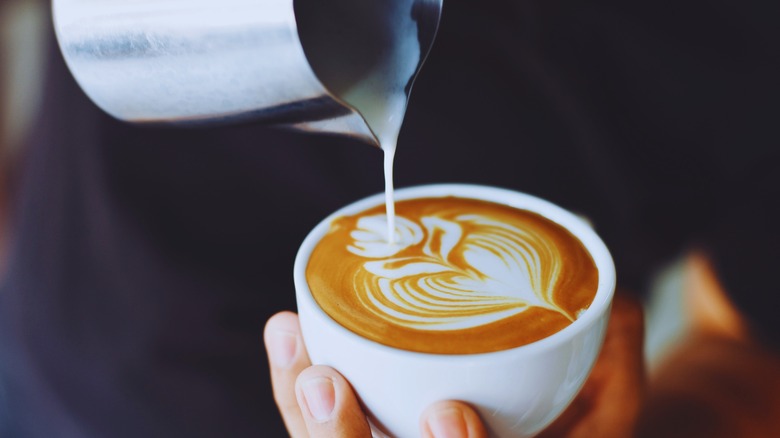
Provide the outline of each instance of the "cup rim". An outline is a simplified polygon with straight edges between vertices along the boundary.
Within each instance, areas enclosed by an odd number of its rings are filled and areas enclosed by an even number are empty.
[[[344,336],[382,352],[419,359],[452,361],[491,357],[495,359],[537,353],[551,349],[570,340],[596,322],[610,307],[615,290],[616,280],[614,262],[605,244],[586,220],[550,202],[529,194],[503,188],[483,185],[456,183],[445,183],[413,186],[397,189],[394,197],[396,201],[420,198],[453,197],[482,200],[536,213],[562,226],[580,240],[595,262],[599,275],[597,291],[588,309],[571,324],[555,333],[539,340],[520,346],[492,352],[443,354],[412,351],[390,346],[366,338],[344,327],[324,311],[312,296],[305,273],[311,253],[321,237],[325,235],[334,219],[348,215],[352,215],[384,203],[385,196],[383,192],[363,198],[338,209],[317,224],[308,234],[299,248],[294,264],[294,279],[298,309],[305,304],[317,318]]]

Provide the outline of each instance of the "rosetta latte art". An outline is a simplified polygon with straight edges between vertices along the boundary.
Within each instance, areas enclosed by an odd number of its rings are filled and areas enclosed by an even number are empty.
[[[386,219],[384,213],[360,218],[351,236],[354,240],[348,248],[350,252],[366,259],[362,269],[354,274],[354,286],[363,305],[378,317],[406,327],[433,330],[465,329],[487,324],[521,313],[532,307],[539,307],[558,312],[570,320],[572,316],[555,304],[553,294],[555,285],[561,270],[561,255],[551,242],[531,232],[476,214],[463,214],[450,219],[434,216],[423,216],[416,222],[403,217],[396,217],[395,244],[387,244]],[[420,245],[420,251],[409,252],[404,250]]]
[[[335,218],[312,252],[307,265],[306,278],[313,297],[324,312],[344,327],[365,338],[390,346],[412,351],[447,354],[464,354],[497,351],[524,345],[554,334],[571,324],[591,303],[598,286],[598,273],[592,258],[580,241],[565,228],[536,213],[480,200],[451,197],[403,200],[396,203],[396,220],[392,245],[388,243],[387,220],[383,206],[376,206],[357,214]]]

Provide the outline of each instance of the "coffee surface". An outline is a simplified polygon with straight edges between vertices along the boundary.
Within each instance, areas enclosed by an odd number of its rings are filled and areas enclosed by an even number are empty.
[[[306,271],[306,277],[314,299],[331,318],[361,336],[395,348],[428,353],[463,354],[493,352],[528,344],[548,336],[571,324],[591,303],[598,287],[598,271],[592,258],[580,241],[563,227],[537,214],[490,202],[455,197],[409,199],[396,203],[395,244],[387,244],[387,218],[382,205],[355,215],[337,218],[312,252]]]

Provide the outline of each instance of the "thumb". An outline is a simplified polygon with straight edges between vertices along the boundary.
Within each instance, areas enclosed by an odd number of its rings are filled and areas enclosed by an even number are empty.
[[[331,368],[323,366],[312,366],[301,372],[296,381],[296,395],[310,438],[363,438],[371,436],[370,430],[367,420],[351,387],[344,377]]]

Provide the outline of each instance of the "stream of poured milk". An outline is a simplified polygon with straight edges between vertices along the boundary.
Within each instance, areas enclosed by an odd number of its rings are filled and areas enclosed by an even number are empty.
[[[392,244],[395,239],[395,214],[393,192],[393,165],[397,143],[412,82],[422,61],[418,24],[419,5],[417,0],[369,1],[341,0],[296,0],[295,5],[298,30],[309,62],[322,83],[327,85],[329,91],[359,112],[375,136],[383,151],[387,218],[387,240]]]
[[[397,145],[397,141],[391,144],[386,141],[381,144],[384,151],[384,165],[385,187],[385,198],[387,221],[387,240],[390,245],[395,244],[395,212],[394,193],[393,170],[394,159]]]
[[[370,74],[341,94],[341,98],[358,110],[376,137],[384,154],[384,167],[385,198],[387,221],[387,241],[391,244],[395,244],[395,213],[393,168],[398,139],[406,110],[410,85],[420,64],[421,50],[417,37],[417,28],[413,22],[403,22],[394,35],[394,49],[380,63],[379,67]]]
[[[385,199],[387,222],[387,241],[391,244],[395,244],[395,214],[393,169],[398,139],[406,108],[407,98],[405,94],[392,93],[396,95],[374,96],[371,102],[360,102],[364,105],[357,107],[375,134],[384,154],[383,166],[385,190]]]
[[[407,96],[404,89],[415,71],[419,58],[419,45],[414,41],[413,47],[416,52],[411,48],[406,52],[414,56],[408,57],[403,69],[386,71],[371,77],[343,95],[343,99],[358,109],[375,135],[383,151],[384,157],[384,172],[385,198],[387,221],[387,241],[391,244],[395,244],[395,213],[393,169],[397,143],[405,113],[407,104]]]

